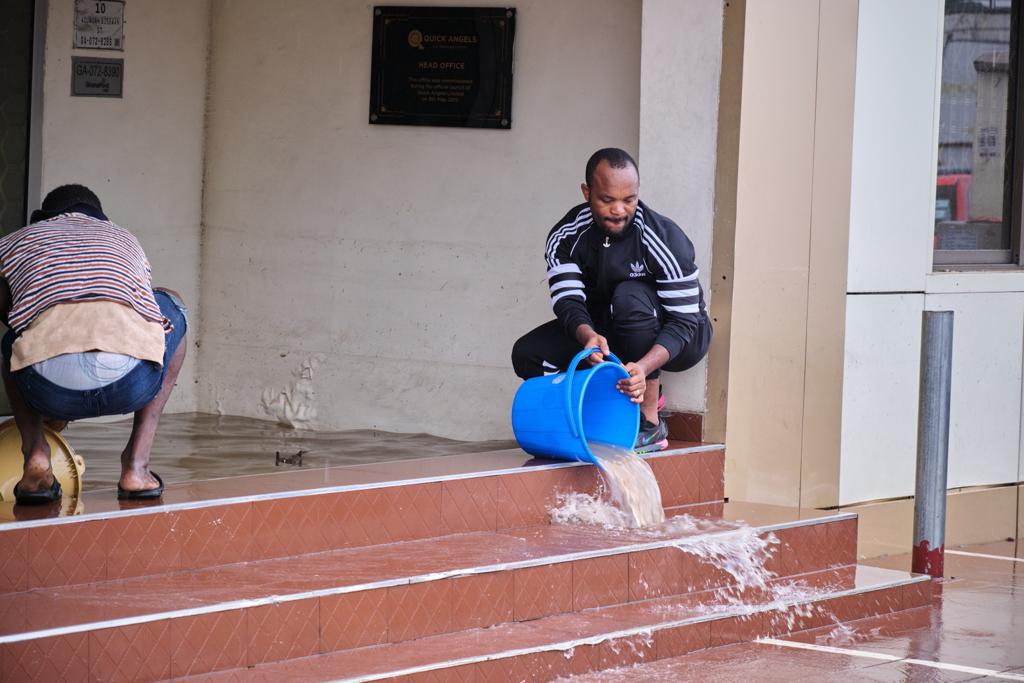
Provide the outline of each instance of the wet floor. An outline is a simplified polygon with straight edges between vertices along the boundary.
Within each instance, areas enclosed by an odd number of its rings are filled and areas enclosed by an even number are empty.
[[[746,643],[709,650],[658,662],[571,678],[573,682],[662,681],[915,681],[1024,680],[1024,539],[952,548],[956,552],[991,555],[995,558],[946,553],[946,579],[938,586],[932,606],[821,629],[771,643]],[[868,561],[877,566],[909,570],[910,556],[895,556]]]
[[[514,448],[515,441],[462,442],[423,434],[400,434],[369,430],[331,431],[294,430],[272,422],[240,417],[191,413],[163,415],[151,455],[151,465],[168,484],[236,476],[413,459]],[[80,422],[69,425],[63,435],[74,450],[86,459],[83,491],[114,488],[120,475],[119,457],[131,431],[132,419],[114,422]],[[296,463],[277,463],[277,454]],[[301,465],[295,456],[301,451]]]

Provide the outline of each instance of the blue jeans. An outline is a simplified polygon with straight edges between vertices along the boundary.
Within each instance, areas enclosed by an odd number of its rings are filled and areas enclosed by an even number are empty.
[[[187,311],[183,303],[165,291],[155,290],[154,295],[162,314],[170,320],[174,327],[173,331],[165,336],[165,347],[162,367],[153,362],[143,361],[121,379],[98,389],[78,391],[65,388],[51,382],[29,367],[13,372],[12,376],[26,402],[33,410],[46,417],[66,421],[108,415],[134,413],[150,402],[159,392],[171,359],[187,332]],[[13,331],[8,331],[0,344],[5,363],[9,363],[15,338]]]

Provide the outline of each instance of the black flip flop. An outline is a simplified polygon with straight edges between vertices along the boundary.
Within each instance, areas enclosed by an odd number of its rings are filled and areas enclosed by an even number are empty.
[[[19,492],[17,485],[14,488],[14,494],[16,503],[20,505],[40,505],[54,502],[61,499],[62,495],[62,490],[59,482],[54,476],[52,486],[48,489],[39,491],[23,492]]]
[[[152,489],[138,490],[127,490],[118,485],[118,489],[117,500],[150,500],[160,498],[163,492],[164,486],[163,480],[156,472],[151,470],[150,473],[158,482],[158,487]]]

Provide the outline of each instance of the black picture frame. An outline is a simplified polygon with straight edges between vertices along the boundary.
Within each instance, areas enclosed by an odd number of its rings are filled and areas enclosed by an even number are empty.
[[[411,125],[510,129],[512,124],[511,110],[516,9],[510,8],[374,6],[369,123],[377,125]]]

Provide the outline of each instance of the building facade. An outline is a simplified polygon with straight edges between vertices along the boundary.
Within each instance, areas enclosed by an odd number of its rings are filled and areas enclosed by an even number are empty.
[[[809,507],[855,507],[861,512],[864,553],[906,548],[913,496],[921,313],[949,309],[956,315],[950,466],[950,540],[989,540],[1017,533],[1022,460],[1022,360],[1024,356],[1024,281],[1018,245],[1021,208],[1012,121],[1020,89],[1016,84],[1017,9],[1007,2],[842,0],[524,0],[518,1],[511,130],[371,126],[367,120],[373,5],[349,0],[189,0],[125,5],[123,98],[70,97],[71,57],[112,55],[73,47],[75,0],[21,0],[30,11],[34,61],[21,60],[35,84],[25,110],[25,208],[58,183],[83,181],[96,189],[113,219],[140,235],[160,283],[179,289],[191,305],[194,344],[170,408],[259,417],[311,428],[371,428],[473,439],[509,436],[508,409],[517,384],[507,358],[516,337],[550,317],[541,245],[552,223],[578,201],[584,160],[599,146],[619,146],[637,153],[644,201],[681,224],[693,240],[717,333],[708,362],[666,382],[670,408],[697,416],[706,439],[728,444],[727,493],[731,498]]]

